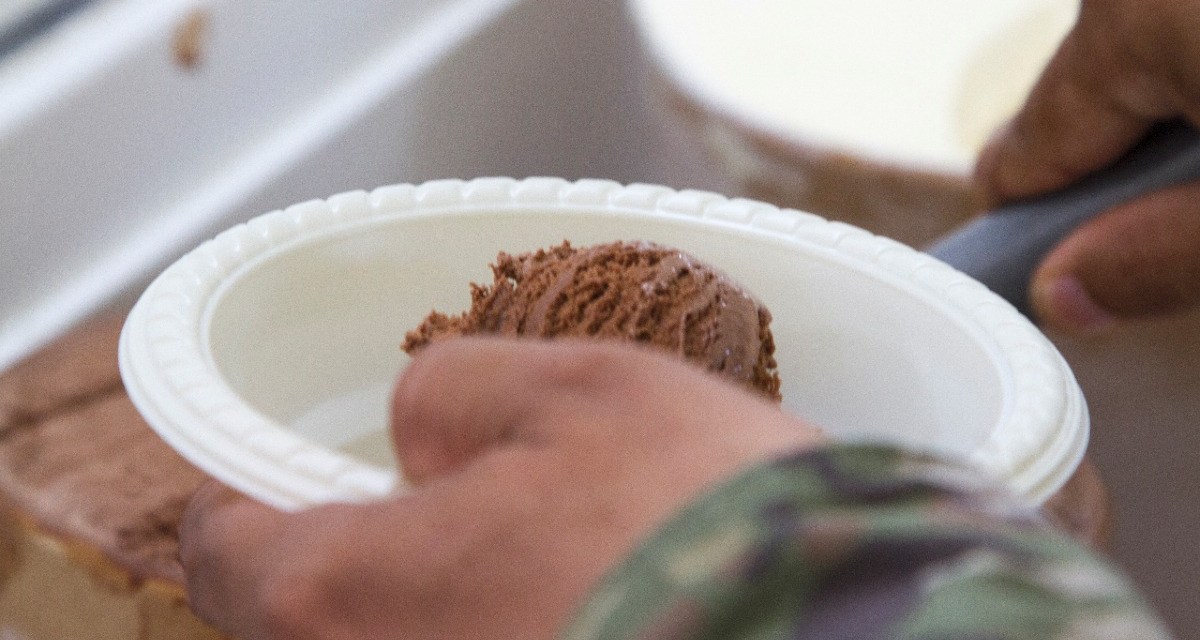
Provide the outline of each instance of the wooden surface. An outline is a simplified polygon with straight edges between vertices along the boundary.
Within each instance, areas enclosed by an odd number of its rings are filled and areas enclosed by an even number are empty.
[[[207,478],[164,443],[141,418],[124,391],[117,366],[116,347],[124,313],[101,316],[0,376],[0,499],[45,530],[90,545],[137,580],[149,578],[178,582],[183,578],[177,559],[176,523],[192,493]]]
[[[0,376],[0,539],[0,636],[48,640],[213,640],[220,637],[187,610],[178,558],[177,522],[193,491],[208,478],[176,454],[146,425],[124,392],[116,362],[116,346],[124,313],[98,317]]]

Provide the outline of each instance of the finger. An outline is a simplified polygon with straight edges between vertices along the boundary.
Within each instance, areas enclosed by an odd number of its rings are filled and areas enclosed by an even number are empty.
[[[454,470],[483,451],[513,437],[512,431],[520,419],[522,397],[527,391],[528,382],[522,354],[493,341],[466,338],[435,342],[421,352],[404,371],[394,390],[391,417],[393,435],[401,469],[410,481],[418,484],[429,478]]]
[[[1089,222],[1058,246],[1044,261],[1035,274],[1031,294],[1035,312],[1047,326],[1074,332],[1096,332],[1112,324],[1115,319],[1172,313],[1200,305],[1200,204],[1200,183],[1193,183],[1158,192],[1118,207]]]
[[[184,569],[189,605],[197,615],[225,633],[244,638],[261,637],[255,594],[256,576],[263,574],[268,555],[264,551],[276,537],[285,515],[211,480],[194,495],[183,515],[180,524],[180,559]]]
[[[1024,106],[1008,124],[999,130],[981,152],[976,169],[977,181],[990,204],[1031,196],[1063,187],[1111,163],[1142,137],[1154,122],[1175,114],[1174,101],[1166,98],[1160,82],[1156,82],[1111,41],[1097,42],[1095,31],[1105,29],[1090,24],[1085,16],[1066,38],[1030,94]]]
[[[393,395],[392,427],[401,468],[410,481],[419,484],[431,478],[455,470],[484,451],[504,445],[534,445],[548,434],[535,431],[547,425],[538,416],[556,405],[560,397],[554,390],[574,385],[587,378],[590,393],[604,388],[603,374],[613,368],[589,364],[599,359],[616,357],[637,359],[641,353],[631,350],[612,357],[611,346],[578,341],[508,340],[489,338],[462,338],[435,343],[422,351],[401,376]]]

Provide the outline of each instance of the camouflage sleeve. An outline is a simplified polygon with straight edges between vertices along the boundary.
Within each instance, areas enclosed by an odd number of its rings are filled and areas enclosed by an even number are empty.
[[[712,491],[680,513],[610,575],[592,595],[564,636],[568,640],[731,640],[777,638],[834,640],[863,638],[918,640],[1167,639],[1169,634],[1134,591],[1129,582],[1090,551],[999,494],[978,491],[961,470],[885,448],[840,446],[789,457],[749,470]]]

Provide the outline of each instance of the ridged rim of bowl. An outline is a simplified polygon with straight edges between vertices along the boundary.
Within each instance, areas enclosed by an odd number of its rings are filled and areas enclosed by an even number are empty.
[[[1013,399],[989,439],[963,462],[1003,478],[1015,493],[1039,504],[1065,482],[1083,455],[1088,435],[1086,406],[1074,376],[1056,348],[1026,318],[978,282],[924,253],[849,225],[747,199],[732,199],[708,192],[597,180],[481,178],[385,186],[371,192],[353,191],[271,212],[236,226],[207,241],[167,268],[140,297],[123,328],[119,349],[120,371],[131,400],[154,430],[186,459],[231,486],[281,509],[297,509],[326,502],[374,500],[394,490],[396,474],[316,444],[290,432],[246,405],[223,379],[205,349],[209,306],[222,283],[244,266],[267,254],[367,219],[481,209],[562,208],[634,213],[652,218],[687,219],[760,234],[822,252],[822,256],[875,272],[908,288],[970,329],[1000,359]],[[1047,425],[1069,425],[1062,429],[1043,429]]]

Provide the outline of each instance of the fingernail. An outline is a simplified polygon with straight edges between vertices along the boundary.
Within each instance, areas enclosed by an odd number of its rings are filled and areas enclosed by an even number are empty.
[[[1034,307],[1045,320],[1055,326],[1078,333],[1099,333],[1115,322],[1115,317],[1100,307],[1077,278],[1070,276],[1060,276],[1045,282],[1035,283],[1032,292]]]

